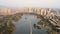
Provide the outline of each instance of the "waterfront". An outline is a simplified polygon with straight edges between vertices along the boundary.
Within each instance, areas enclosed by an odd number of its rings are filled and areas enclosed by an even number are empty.
[[[3,30],[0,30],[0,32],[1,34],[5,33],[8,34],[60,34],[60,33],[53,30],[52,31],[52,27],[49,27],[52,25],[50,24],[44,20],[45,19],[41,16],[40,18],[36,18],[39,16],[35,15],[25,14],[21,15],[17,15],[5,16],[3,20],[2,18],[3,21],[1,22],[0,20],[0,22],[5,24],[4,22],[6,22],[6,25],[3,25],[5,26],[0,28],[2,29]],[[34,24],[40,25],[36,27],[37,26],[34,26]],[[4,29],[3,29],[2,28],[6,28]],[[42,21],[41,22],[41,20],[42,20]],[[5,32],[5,30],[6,30],[6,31]],[[6,32],[7,31],[9,32]]]

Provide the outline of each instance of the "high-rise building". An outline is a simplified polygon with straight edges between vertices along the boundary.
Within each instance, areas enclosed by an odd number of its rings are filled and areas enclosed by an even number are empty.
[[[8,14],[10,15],[12,11],[10,8],[8,8],[7,13]]]
[[[41,9],[39,8],[37,8],[37,14],[41,14]]]
[[[7,10],[9,9],[5,8],[1,8],[1,11],[3,15],[7,15]]]
[[[44,10],[44,16],[48,15],[47,14],[47,10],[45,8]]]
[[[29,7],[28,10],[28,12],[33,12],[33,8]]]
[[[44,9],[41,9],[41,15],[44,15]]]

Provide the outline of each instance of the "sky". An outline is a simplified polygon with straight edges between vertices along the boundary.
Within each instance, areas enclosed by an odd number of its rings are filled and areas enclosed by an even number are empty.
[[[49,8],[60,8],[60,0],[0,0],[0,5],[2,6],[15,7],[36,7]]]

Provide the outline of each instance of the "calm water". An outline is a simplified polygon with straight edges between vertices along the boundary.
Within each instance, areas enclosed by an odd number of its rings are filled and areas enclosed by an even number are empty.
[[[32,34],[60,34],[59,32],[57,32],[56,31],[52,29],[51,24],[48,23],[47,21],[45,21],[45,19],[42,16],[39,16],[38,17],[36,15],[29,15],[29,14],[25,14],[25,15],[12,15],[12,16],[3,16],[3,18],[2,17],[0,18],[0,34],[30,34],[31,32]],[[42,19],[40,17],[42,17]],[[39,17],[39,18],[38,18]]]
[[[14,22],[14,23],[16,27],[16,31],[15,29],[14,34],[30,34],[30,26],[32,29],[32,34],[47,34],[46,30],[50,27],[48,27],[43,28],[41,27],[43,29],[38,29],[34,28],[33,24],[34,25],[35,23],[36,25],[39,20],[35,17],[37,16],[31,15],[24,15],[22,16],[21,16],[20,20],[16,22]]]

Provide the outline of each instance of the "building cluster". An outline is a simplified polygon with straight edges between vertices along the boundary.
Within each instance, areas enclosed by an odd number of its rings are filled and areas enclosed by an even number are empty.
[[[0,8],[0,15],[6,15],[13,14],[13,12],[12,14],[13,10],[9,8]]]
[[[13,8],[15,9],[9,8],[0,8],[0,15],[10,15],[18,13],[35,13],[43,16],[47,19],[48,17],[48,19],[52,19],[56,22],[58,22],[57,25],[60,26],[60,16],[55,14],[54,12],[55,11],[49,8],[33,8],[29,7],[31,8]],[[1,16],[0,18],[2,18]]]
[[[17,8],[13,9],[9,8],[0,8],[0,15],[7,15],[19,13],[23,12],[26,13],[24,12],[29,13],[35,13],[45,16],[50,16],[55,14],[51,12],[51,9],[47,8]]]

